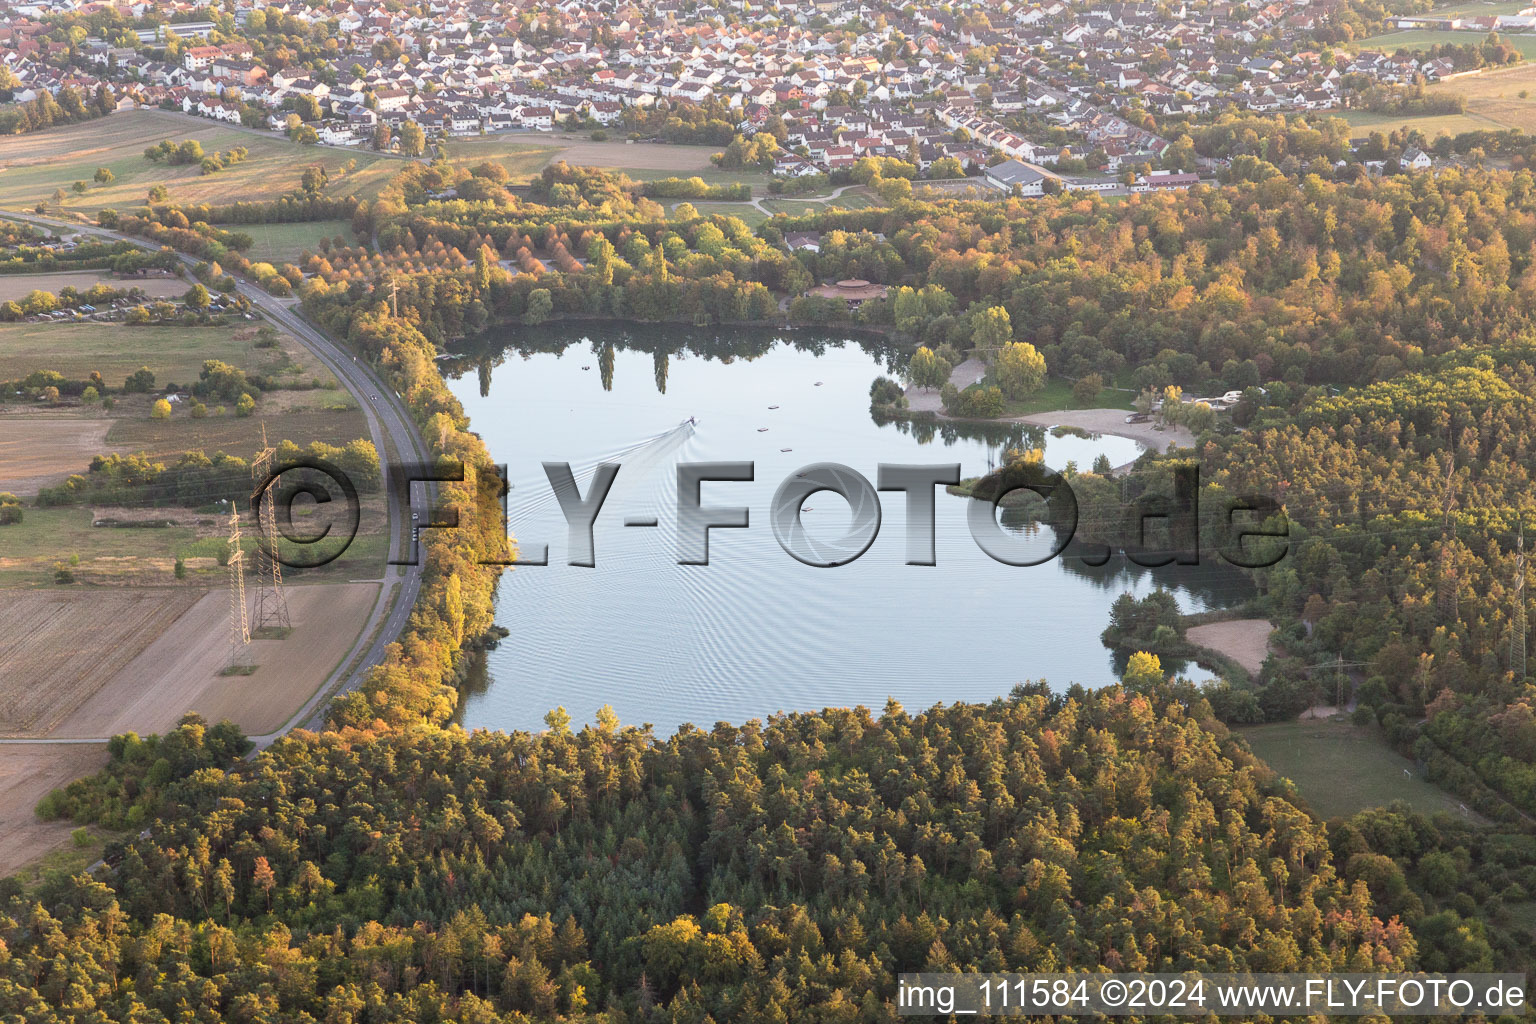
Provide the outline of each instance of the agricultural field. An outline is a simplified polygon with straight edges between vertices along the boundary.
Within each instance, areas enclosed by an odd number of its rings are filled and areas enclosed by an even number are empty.
[[[0,275],[0,302],[21,299],[35,290],[47,291],[56,295],[66,287],[72,287],[82,293],[99,283],[121,290],[137,288],[150,298],[179,298],[187,292],[193,282],[179,278],[154,278],[123,280],[98,270],[87,270],[39,274],[12,274]]]
[[[92,216],[103,207],[125,209],[142,203],[151,185],[166,185],[173,200],[188,203],[270,200],[297,188],[304,168],[315,163],[325,168],[330,179],[323,191],[325,195],[371,197],[400,167],[398,160],[366,150],[353,151],[295,144],[277,135],[157,110],[137,110],[116,113],[107,118],[9,138],[0,152],[0,208],[29,209],[40,200],[52,204],[56,188],[66,189],[61,209]],[[207,154],[243,146],[250,151],[245,161],[211,175],[202,175],[197,165],[172,167],[150,162],[142,155],[145,148],[163,140],[197,139]],[[91,181],[98,167],[109,167],[116,179],[107,186]],[[89,190],[77,195],[68,187],[76,180],[90,182]],[[351,173],[344,170],[354,160],[356,165]]]
[[[36,494],[39,488],[56,484],[88,464],[93,456],[113,450],[106,440],[114,422],[105,417],[18,414],[0,415],[0,489],[25,496]]]
[[[83,867],[100,855],[98,851],[76,853],[70,838],[75,825],[68,821],[43,822],[37,819],[33,811],[39,801],[50,792],[103,767],[108,759],[106,745],[0,745],[0,876],[8,876],[35,862],[44,868],[56,867],[58,861],[72,860],[71,867]]]
[[[254,671],[239,675],[220,674],[231,664],[230,604],[227,590],[141,587],[82,591],[0,590],[0,611],[12,626],[0,640],[0,736],[74,739],[106,737],[128,731],[159,734],[170,730],[185,712],[195,711],[211,721],[230,719],[254,736],[275,731],[321,686],[349,652],[368,620],[379,591],[376,582],[285,587],[292,629],[285,637],[254,639],[244,660]]]
[[[1419,769],[1388,746],[1374,727],[1361,728],[1341,719],[1315,720],[1309,719],[1234,729],[1279,775],[1291,779],[1316,814],[1325,819],[1404,800],[1423,813],[1446,812],[1461,815],[1459,800],[1423,778]]]
[[[366,419],[344,392],[271,392],[264,396],[257,413],[248,419],[229,416],[194,419],[180,411],[168,421],[156,421],[146,415],[114,419],[105,440],[109,448],[131,452],[142,452],[152,459],[167,460],[187,450],[221,451],[246,457],[259,445],[262,424],[266,426],[271,441],[288,440],[304,446],[315,440],[338,446],[369,435]],[[334,410],[288,403],[324,401],[348,403],[346,408]]]
[[[64,564],[75,581],[71,594],[87,593],[94,587],[223,587],[225,572],[220,563],[228,555],[228,511],[202,511],[176,507],[72,506],[41,508],[25,505],[22,523],[0,527],[0,594],[6,590],[56,586],[57,567]],[[320,568],[285,570],[285,577],[297,582],[327,582],[377,578],[383,569],[388,547],[386,514],[382,494],[360,495],[359,533],[338,559]],[[252,557],[257,549],[256,539],[247,522],[241,547]],[[319,531],[299,520],[294,528],[309,536]],[[175,578],[175,561],[183,559],[185,580]]]
[[[1465,114],[1428,115],[1422,116],[1400,116],[1360,111],[1347,111],[1341,116],[1350,124],[1352,138],[1364,138],[1378,131],[1386,135],[1400,128],[1420,131],[1430,140],[1443,135],[1455,135],[1471,131],[1496,129],[1502,126]]]
[[[126,732],[165,733],[187,712],[196,711],[210,721],[229,719],[253,736],[278,730],[328,678],[348,654],[368,620],[378,594],[378,583],[342,583],[284,588],[293,630],[281,639],[254,639],[244,661],[255,670],[243,675],[221,675],[231,663],[230,600],[224,588],[206,592],[133,657],[110,657],[111,675],[64,722],[49,733],[52,738],[89,738]],[[62,631],[52,641],[63,643]]]
[[[1502,2],[1486,2],[1486,0],[1468,0],[1470,1],[1435,8],[1426,13],[1431,16],[1444,17],[1460,16],[1465,17],[1488,17],[1500,15],[1515,15],[1530,5],[1522,0],[1502,0]]]
[[[253,246],[244,254],[254,262],[263,261],[278,264],[289,262],[297,263],[304,251],[318,251],[320,239],[342,237],[347,245],[353,244],[353,235],[350,221],[342,220],[323,221],[276,224],[259,224],[231,225],[233,229],[249,235],[254,239]]]
[[[0,639],[0,735],[46,735],[54,730],[123,667],[134,659],[205,595],[201,590],[170,588],[124,588],[92,591],[40,590],[0,590],[0,604],[7,627]]]

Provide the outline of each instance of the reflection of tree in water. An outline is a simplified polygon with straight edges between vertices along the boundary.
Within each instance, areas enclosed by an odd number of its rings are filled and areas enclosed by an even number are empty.
[[[1155,586],[1172,591],[1183,591],[1206,607],[1228,607],[1256,597],[1256,590],[1250,577],[1243,571],[1224,562],[1215,554],[1203,555],[1200,564],[1147,567],[1133,562],[1121,551],[1112,552],[1107,561],[1103,560],[1105,545],[1074,540],[1067,547],[1060,559],[1064,569],[1072,575],[1088,581],[1103,591],[1118,593],[1134,589],[1148,578]],[[1100,566],[1089,563],[1103,561]]]
[[[1027,450],[1044,448],[1047,437],[1047,428],[1037,425],[1011,422],[957,421],[926,417],[911,419],[887,417],[871,410],[871,418],[877,425],[910,436],[920,444],[930,444],[936,441],[947,447],[962,442],[978,441],[989,448],[989,468],[1001,462],[1004,455],[1011,449]]]
[[[600,372],[603,390],[608,392],[612,392],[616,358],[615,349],[612,341],[604,341],[598,351]]]
[[[852,344],[879,360],[892,374],[907,361],[904,349],[877,335],[845,336],[817,331],[786,331],[765,327],[701,328],[672,324],[586,323],[563,330],[547,324],[533,330],[517,325],[503,325],[454,343],[451,357],[440,364],[446,376],[457,377],[476,367],[482,396],[488,396],[491,374],[512,352],[526,357],[543,353],[562,355],[574,345],[587,343],[599,357],[603,390],[611,392],[617,351],[649,351],[655,360],[655,385],[659,393],[665,394],[669,357],[693,355],[725,364],[759,359],[780,344],[817,356]]]

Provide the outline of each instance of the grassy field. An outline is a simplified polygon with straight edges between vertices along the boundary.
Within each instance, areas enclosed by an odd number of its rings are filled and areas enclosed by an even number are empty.
[[[1135,393],[1106,387],[1094,398],[1087,402],[1078,402],[1072,392],[1073,383],[1064,379],[1051,377],[1040,391],[1024,400],[1007,402],[1005,415],[1012,416],[1051,412],[1070,409],[1108,408],[1129,410],[1133,408]],[[983,380],[983,386],[990,384],[991,380]]]
[[[0,207],[29,210],[38,200],[51,202],[56,188],[67,190],[62,209],[92,215],[103,207],[126,208],[143,202],[150,186],[165,184],[173,200],[190,203],[272,199],[297,188],[304,168],[314,163],[324,167],[331,179],[324,190],[326,195],[371,197],[401,166],[398,161],[371,152],[300,146],[277,136],[156,110],[136,110],[113,114],[108,118],[8,139],[0,150]],[[143,150],[163,139],[199,141],[207,154],[243,145],[250,151],[246,161],[211,175],[201,175],[198,166],[167,167],[144,159]],[[91,181],[97,167],[108,167],[116,177],[110,186],[92,184],[86,193],[77,195],[68,189],[75,180]],[[357,162],[353,173],[342,173],[351,160]]]
[[[1465,132],[1502,127],[1466,114],[1457,114],[1407,117],[1361,111],[1348,111],[1343,113],[1343,118],[1351,125],[1351,138],[1364,138],[1377,131],[1388,134],[1400,128],[1422,131],[1427,138],[1432,139],[1442,135],[1455,135]]]
[[[700,201],[692,203],[701,215],[722,215],[737,217],[750,227],[755,227],[768,219],[767,215],[750,203],[742,202],[717,202]],[[669,204],[669,209],[674,210],[682,203],[680,202]]]
[[[186,450],[221,451],[247,458],[259,445],[261,421],[265,421],[270,441],[290,440],[303,446],[315,440],[338,446],[369,435],[366,421],[361,411],[353,407],[343,411],[307,408],[295,409],[272,415],[264,415],[259,411],[248,420],[229,415],[222,417],[210,416],[200,420],[178,414],[168,421],[158,421],[145,416],[116,418],[105,440],[118,450],[147,453],[153,459],[169,459]],[[332,395],[337,401],[346,396]]]
[[[1485,2],[1485,0],[1471,0],[1471,2],[1460,3],[1434,8],[1429,15],[1438,17],[1516,15],[1528,5],[1524,0],[1504,0],[1504,2]]]
[[[1536,62],[1529,64],[1480,73],[1428,86],[1430,95],[1454,95],[1464,99],[1465,111],[1460,114],[1420,116],[1398,116],[1359,111],[1346,111],[1343,115],[1352,127],[1354,137],[1363,137],[1374,131],[1390,132],[1398,128],[1418,129],[1428,137],[1479,130],[1497,130],[1515,128],[1536,133]],[[1536,37],[1508,37],[1524,40],[1536,50]],[[1466,33],[1440,33],[1447,35],[1466,35]]]
[[[1358,728],[1344,721],[1297,721],[1243,728],[1235,731],[1279,774],[1292,780],[1319,817],[1330,818],[1404,799],[1422,813],[1445,812],[1461,815],[1458,799],[1423,779],[1417,767],[1388,747],[1374,728]]]
[[[340,236],[350,245],[354,240],[350,221],[340,220],[274,224],[235,225],[234,229],[250,235],[254,240],[253,247],[244,254],[251,260],[277,263],[296,262],[304,251],[317,251],[320,239]]]
[[[127,328],[115,324],[24,323],[0,325],[0,379],[17,379],[37,370],[51,369],[77,379],[99,371],[111,386],[118,387],[126,376],[146,364],[156,374],[157,382],[194,380],[206,359],[218,359],[250,369],[265,364],[264,352],[255,348],[253,332],[248,328],[160,326]]]
[[[1456,46],[1475,45],[1481,42],[1486,34],[1472,31],[1457,31],[1413,29],[1387,33],[1358,40],[1350,44],[1352,50],[1369,50],[1393,53],[1401,49],[1412,50],[1424,50],[1436,45],[1450,44]],[[1536,36],[1504,33],[1501,38],[1519,52],[1528,61],[1536,57]]]
[[[449,141],[447,147],[450,158],[455,163],[471,164],[490,159],[505,166],[515,181],[525,181],[537,174],[547,163],[562,159],[574,165],[622,170],[635,180],[698,176],[713,184],[745,183],[760,187],[767,181],[765,175],[756,171],[724,171],[715,167],[709,158],[722,147],[644,143],[628,143],[622,140],[595,142],[585,135],[550,134],[546,136],[520,134],[483,136]]]

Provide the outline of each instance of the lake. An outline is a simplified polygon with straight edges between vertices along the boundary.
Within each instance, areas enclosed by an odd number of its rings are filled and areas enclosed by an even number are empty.
[[[557,324],[470,339],[442,364],[472,423],[511,480],[508,525],[526,557],[532,545],[548,544],[549,565],[511,568],[498,585],[497,622],[511,631],[467,686],[459,717],[465,728],[542,730],[545,712],[563,705],[579,726],[608,703],[626,724],[652,723],[665,735],[684,722],[704,727],[788,711],[863,704],[878,712],[891,696],[913,711],[941,702],[990,701],[1024,680],[1100,687],[1117,679],[1111,654],[1099,640],[1115,597],[1165,586],[1188,612],[1226,606],[1250,594],[1248,581],[1229,568],[1210,565],[1146,570],[1118,555],[1096,569],[1069,555],[1033,567],[994,562],[972,539],[966,521],[967,500],[936,489],[936,565],[906,565],[906,496],[884,491],[879,536],[860,559],[829,569],[802,564],[779,547],[767,515],[776,488],[812,462],[842,463],[875,483],[880,463],[960,464],[966,478],[997,466],[1009,448],[1043,448],[1048,466],[1089,468],[1101,452],[1116,466],[1132,461],[1142,449],[1126,438],[1061,436],[1025,425],[876,423],[869,412],[869,384],[905,358],[884,341],[804,331],[724,330],[613,324]],[[703,505],[749,507],[749,527],[709,531],[709,565],[678,565],[676,465],[704,461],[752,461],[755,480],[703,483]],[[542,466],[543,462],[569,462],[584,497],[599,462],[621,465],[594,529],[594,567],[569,566],[566,522]],[[801,519],[811,537],[834,539],[850,527],[850,505],[833,492],[808,497]],[[1002,525],[1048,549],[1051,538],[1005,509]],[[1201,680],[1210,674],[1190,664],[1183,674]],[[624,524],[655,517],[654,529]]]

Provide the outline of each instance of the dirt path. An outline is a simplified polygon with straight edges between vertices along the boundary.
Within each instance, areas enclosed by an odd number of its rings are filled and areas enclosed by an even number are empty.
[[[1267,619],[1236,619],[1205,624],[1188,629],[1186,635],[1190,642],[1217,652],[1230,658],[1252,674],[1258,674],[1269,651],[1269,637],[1274,629]]]

